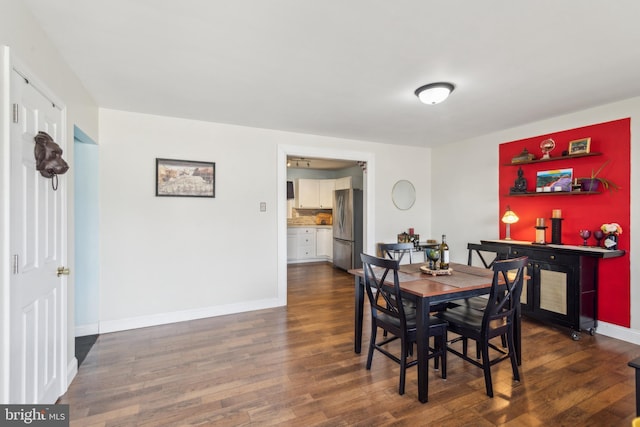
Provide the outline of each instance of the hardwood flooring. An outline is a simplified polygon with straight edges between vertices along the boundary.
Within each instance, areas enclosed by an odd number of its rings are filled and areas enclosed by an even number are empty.
[[[433,369],[429,378],[429,403],[422,404],[417,401],[416,368],[408,369],[405,396],[398,395],[399,366],[377,352],[370,371],[365,370],[366,350],[360,356],[353,353],[353,277],[326,263],[288,266],[288,307],[279,308],[100,335],[78,372],[68,391],[58,402],[70,404],[71,426],[239,426],[243,425],[340,426],[406,425],[439,426],[630,426],[635,414],[635,393],[634,370],[627,366],[628,361],[640,355],[640,346],[603,336],[583,334],[581,341],[571,341],[567,331],[523,320],[523,359],[520,383],[513,383],[508,362],[493,366],[495,398],[485,396],[483,371],[449,354],[448,379],[443,381]],[[365,314],[364,349],[369,336],[368,310]]]

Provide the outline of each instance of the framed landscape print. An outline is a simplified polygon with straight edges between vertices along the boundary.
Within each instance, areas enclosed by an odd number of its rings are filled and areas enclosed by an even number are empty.
[[[549,170],[537,172],[536,187],[536,192],[556,192],[560,191],[565,192],[571,191],[571,186],[573,174],[573,168],[567,168],[565,169]]]
[[[568,149],[570,155],[590,153],[590,146],[591,138],[584,138],[582,139],[576,140],[569,142],[569,151]]]
[[[185,197],[207,197],[211,198],[215,197],[215,163],[209,162],[167,159],[156,158],[156,196]]]

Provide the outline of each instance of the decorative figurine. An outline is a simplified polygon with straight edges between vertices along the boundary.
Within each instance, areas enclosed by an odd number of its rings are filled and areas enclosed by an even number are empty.
[[[529,162],[533,160],[535,160],[535,156],[533,154],[529,153],[527,149],[523,147],[523,151],[519,154],[515,156],[511,159],[512,164],[516,163],[520,163]]]
[[[511,187],[510,192],[511,194],[516,193],[525,193],[527,188],[527,181],[523,176],[524,172],[520,166],[517,173],[519,177],[515,179],[514,187]]]
[[[554,149],[556,145],[554,140],[550,138],[545,140],[544,140],[540,143],[540,147],[544,155],[540,158],[543,159],[547,159],[551,158],[549,153]]]

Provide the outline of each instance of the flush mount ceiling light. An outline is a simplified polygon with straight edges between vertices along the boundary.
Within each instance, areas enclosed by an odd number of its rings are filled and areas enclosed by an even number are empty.
[[[437,83],[433,83],[422,86],[415,90],[415,94],[423,103],[433,105],[440,103],[446,99],[454,89],[454,85],[450,83],[442,82]]]

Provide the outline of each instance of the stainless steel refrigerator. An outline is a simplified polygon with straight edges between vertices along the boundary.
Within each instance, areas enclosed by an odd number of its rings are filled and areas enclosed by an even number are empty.
[[[333,263],[335,267],[347,270],[353,268],[360,268],[362,264],[360,256],[363,247],[362,243],[363,223],[363,196],[361,190],[347,189],[343,190],[336,190],[334,194],[333,217]]]

